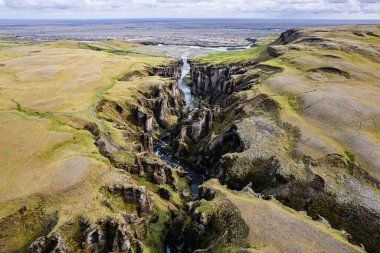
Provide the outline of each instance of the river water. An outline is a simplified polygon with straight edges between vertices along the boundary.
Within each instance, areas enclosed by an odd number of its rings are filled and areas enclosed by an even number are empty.
[[[162,138],[154,143],[154,152],[160,159],[164,161],[169,165],[174,168],[180,168],[187,173],[191,180],[190,183],[190,187],[193,195],[198,194],[199,186],[205,182],[206,178],[202,173],[196,171],[191,169],[187,165],[175,158],[167,148],[169,144],[170,140],[170,135],[168,134]],[[188,61],[189,52],[185,52],[181,57],[183,61],[183,65],[181,69],[181,75],[178,81],[179,88],[183,92],[185,99],[186,106],[190,108],[190,110],[194,110],[196,106],[193,94],[191,92],[191,88],[185,83],[184,79],[191,69],[190,63]],[[217,48],[213,48],[209,51],[228,51],[232,49],[224,48],[221,47]],[[252,46],[250,45],[246,47],[237,47],[231,50],[238,51],[247,49]],[[172,253],[169,245],[165,246],[166,253]]]
[[[179,81],[179,87],[184,94],[185,98],[186,106],[188,106],[192,111],[195,107],[195,102],[194,97],[191,92],[191,88],[187,85],[184,79],[189,72],[190,72],[190,65],[188,61],[188,53],[185,53],[182,57],[183,63],[181,75]]]
[[[180,168],[184,171],[188,173],[188,175],[191,179],[190,187],[193,194],[198,194],[198,186],[202,184],[206,179],[204,175],[191,169],[183,163],[174,157],[171,153],[167,148],[168,144],[169,146],[170,138],[169,133],[162,138],[158,141],[155,141],[154,146],[154,151],[157,156],[168,164],[174,168]],[[184,53],[182,57],[183,63],[181,75],[178,81],[179,87],[183,93],[185,98],[186,107],[187,105],[192,111],[195,107],[194,97],[191,92],[191,90],[184,80],[185,76],[190,72],[190,65],[188,61],[188,53]]]
[[[191,169],[182,162],[175,158],[167,148],[169,144],[170,140],[170,136],[168,134],[158,141],[154,142],[154,151],[157,156],[168,164],[174,168],[180,168],[187,173],[191,179],[190,187],[193,194],[198,194],[198,187],[207,179],[203,174]],[[185,52],[181,57],[183,61],[183,65],[181,69],[181,75],[178,81],[179,88],[183,92],[185,100],[186,106],[190,108],[190,110],[194,110],[196,106],[195,100],[190,87],[186,83],[184,79],[191,69],[190,63],[188,61],[188,57],[191,52]],[[230,48],[222,47],[210,48],[210,51],[239,51],[250,48],[252,44],[246,47],[240,47]]]

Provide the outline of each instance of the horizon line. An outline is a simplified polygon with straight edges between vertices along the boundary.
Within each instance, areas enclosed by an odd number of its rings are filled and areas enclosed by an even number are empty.
[[[321,18],[323,19],[315,18],[233,18],[229,17],[223,18],[197,17],[193,18],[187,17],[182,18],[168,17],[145,17],[137,18],[132,18],[0,18],[0,21],[5,20],[39,20],[43,21],[48,20],[287,20],[292,21],[305,20],[303,21],[312,20],[317,20],[346,21],[362,20],[363,21],[380,21],[380,18],[376,19],[354,18],[349,19],[347,18]]]

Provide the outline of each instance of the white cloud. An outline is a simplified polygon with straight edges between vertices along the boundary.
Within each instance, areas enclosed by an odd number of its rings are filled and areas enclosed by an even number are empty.
[[[37,0],[3,0],[5,6],[11,9],[63,9],[67,9],[77,7],[80,2],[81,1],[69,0],[43,0],[45,1]]]
[[[184,12],[195,13],[204,12],[237,13],[243,12],[246,13],[338,13],[380,13],[380,0],[226,0],[222,1],[218,0],[189,0],[185,1],[167,0],[0,0],[0,9],[6,8],[12,10],[56,10],[66,9],[90,11],[112,10],[119,11],[122,9],[127,10],[163,10],[175,12]]]

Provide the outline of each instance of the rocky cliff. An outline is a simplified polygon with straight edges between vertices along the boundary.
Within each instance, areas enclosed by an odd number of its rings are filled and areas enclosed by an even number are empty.
[[[273,196],[284,204],[297,210],[305,211],[312,217],[322,216],[328,220],[334,228],[346,230],[351,235],[350,240],[358,245],[362,244],[370,252],[377,252],[380,247],[379,241],[380,221],[380,198],[378,191],[377,166],[373,159],[371,168],[368,163],[372,156],[371,151],[366,152],[364,147],[356,153],[339,138],[327,143],[328,128],[313,128],[308,117],[319,127],[319,120],[329,120],[326,115],[330,115],[335,109],[329,107],[338,101],[330,91],[324,91],[325,95],[319,100],[318,89],[322,89],[315,81],[332,84],[338,89],[343,81],[366,83],[366,87],[371,87],[374,76],[364,77],[358,68],[345,56],[329,56],[349,53],[368,58],[370,69],[377,62],[369,52],[379,55],[379,47],[376,39],[369,41],[374,32],[368,30],[377,28],[362,27],[369,40],[364,42],[350,28],[328,29],[295,29],[282,34],[278,40],[268,47],[255,59],[243,62],[229,62],[205,64],[206,59],[192,61],[192,93],[202,98],[201,107],[181,119],[172,134],[174,151],[176,155],[211,177],[215,177],[233,189],[240,190],[250,184],[253,190],[266,196]],[[305,136],[324,143],[323,152],[317,151],[320,155],[310,149],[303,148],[304,142],[311,141]],[[378,108],[374,105],[361,112],[376,115]],[[293,95],[294,89],[299,89],[302,84],[306,92]],[[340,152],[333,149],[338,145],[345,146],[345,150]],[[307,112],[318,107],[317,115],[312,115]],[[319,131],[320,135],[309,137],[311,132]],[[335,127],[341,123],[334,118]],[[282,85],[289,87],[289,91],[283,90]],[[334,39],[328,38],[328,34],[334,34]],[[320,60],[324,57],[336,60]],[[334,67],[327,67],[334,61]],[[344,112],[339,120],[346,117]],[[357,98],[350,98],[357,103]],[[346,128],[347,134],[352,130]]]

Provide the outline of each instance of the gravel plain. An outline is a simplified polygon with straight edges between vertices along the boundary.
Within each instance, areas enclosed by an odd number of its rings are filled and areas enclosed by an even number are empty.
[[[146,44],[159,45],[159,44],[170,45],[177,45],[211,47],[236,47],[247,46],[253,42],[256,38],[277,34],[292,28],[299,27],[322,26],[344,24],[350,24],[358,21],[347,21],[275,20],[241,19],[215,19],[211,20],[203,19],[177,19],[173,20],[155,19],[120,19],[118,20],[0,20],[0,34],[6,34],[29,40],[55,40],[66,39],[84,41],[95,41],[111,39],[119,39]],[[370,21],[362,21],[365,23],[374,23]]]

